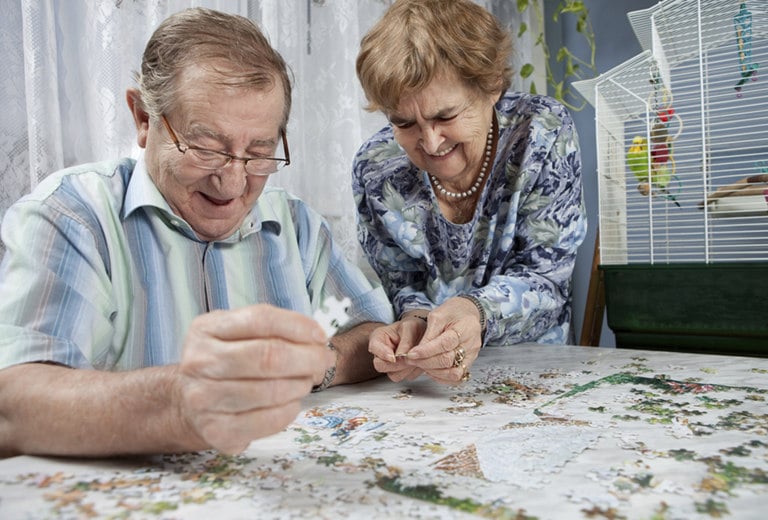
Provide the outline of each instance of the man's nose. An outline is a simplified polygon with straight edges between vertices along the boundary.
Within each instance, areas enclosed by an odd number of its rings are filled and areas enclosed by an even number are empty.
[[[249,175],[245,170],[245,165],[243,161],[236,158],[229,162],[226,166],[218,169],[214,177],[218,180],[217,188],[223,198],[234,198],[240,196],[243,191]]]

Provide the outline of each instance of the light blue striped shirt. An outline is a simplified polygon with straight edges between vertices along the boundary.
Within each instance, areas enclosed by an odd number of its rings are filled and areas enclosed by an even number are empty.
[[[328,224],[302,201],[279,189],[266,189],[237,232],[224,241],[200,242],[186,222],[174,214],[146,172],[143,160],[126,159],[74,167],[53,174],[5,213],[1,235],[7,249],[0,270],[0,368],[24,362],[49,361],[74,367],[123,370],[178,362],[184,337],[193,317],[210,310],[237,308],[255,303],[267,303],[311,315],[328,296],[351,298],[350,325],[366,321],[392,322],[392,309],[381,287],[373,285],[333,242]]]

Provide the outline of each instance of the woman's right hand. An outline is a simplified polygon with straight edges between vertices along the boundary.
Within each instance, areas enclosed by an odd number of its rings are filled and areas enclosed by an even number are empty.
[[[369,343],[369,351],[374,357],[374,367],[378,372],[386,374],[392,381],[397,382],[405,380],[413,380],[422,374],[423,370],[406,363],[405,354],[412,348],[419,343],[426,330],[426,320],[412,316],[407,316],[402,319],[389,325],[377,328],[371,333]]]

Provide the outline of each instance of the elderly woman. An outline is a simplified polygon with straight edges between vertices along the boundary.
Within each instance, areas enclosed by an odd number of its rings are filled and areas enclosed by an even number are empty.
[[[381,111],[390,123],[363,144],[354,161],[353,188],[359,216],[358,236],[364,251],[390,296],[399,320],[373,332],[368,348],[375,357],[374,367],[396,381],[415,378],[424,372],[437,381],[452,384],[470,379],[470,367],[484,345],[509,345],[522,342],[565,344],[571,339],[571,280],[576,253],[586,233],[586,217],[582,195],[580,155],[574,123],[564,107],[551,98],[509,91],[512,73],[509,63],[512,47],[509,34],[489,12],[468,0],[397,0],[363,39],[355,66],[371,111]]]

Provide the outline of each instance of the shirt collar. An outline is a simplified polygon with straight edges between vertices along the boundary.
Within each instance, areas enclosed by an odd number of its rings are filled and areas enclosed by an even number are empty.
[[[195,233],[186,221],[172,211],[169,205],[154,183],[148,173],[142,150],[142,152],[129,179],[122,211],[122,220],[126,219],[137,210],[142,207],[155,208],[160,216],[167,226],[194,240],[199,241]],[[279,235],[281,228],[278,216],[273,207],[267,201],[263,201],[265,193],[269,190],[264,190],[254,207],[244,220],[238,229],[230,236],[217,242],[231,243],[241,241],[251,234],[262,230],[269,231]]]

